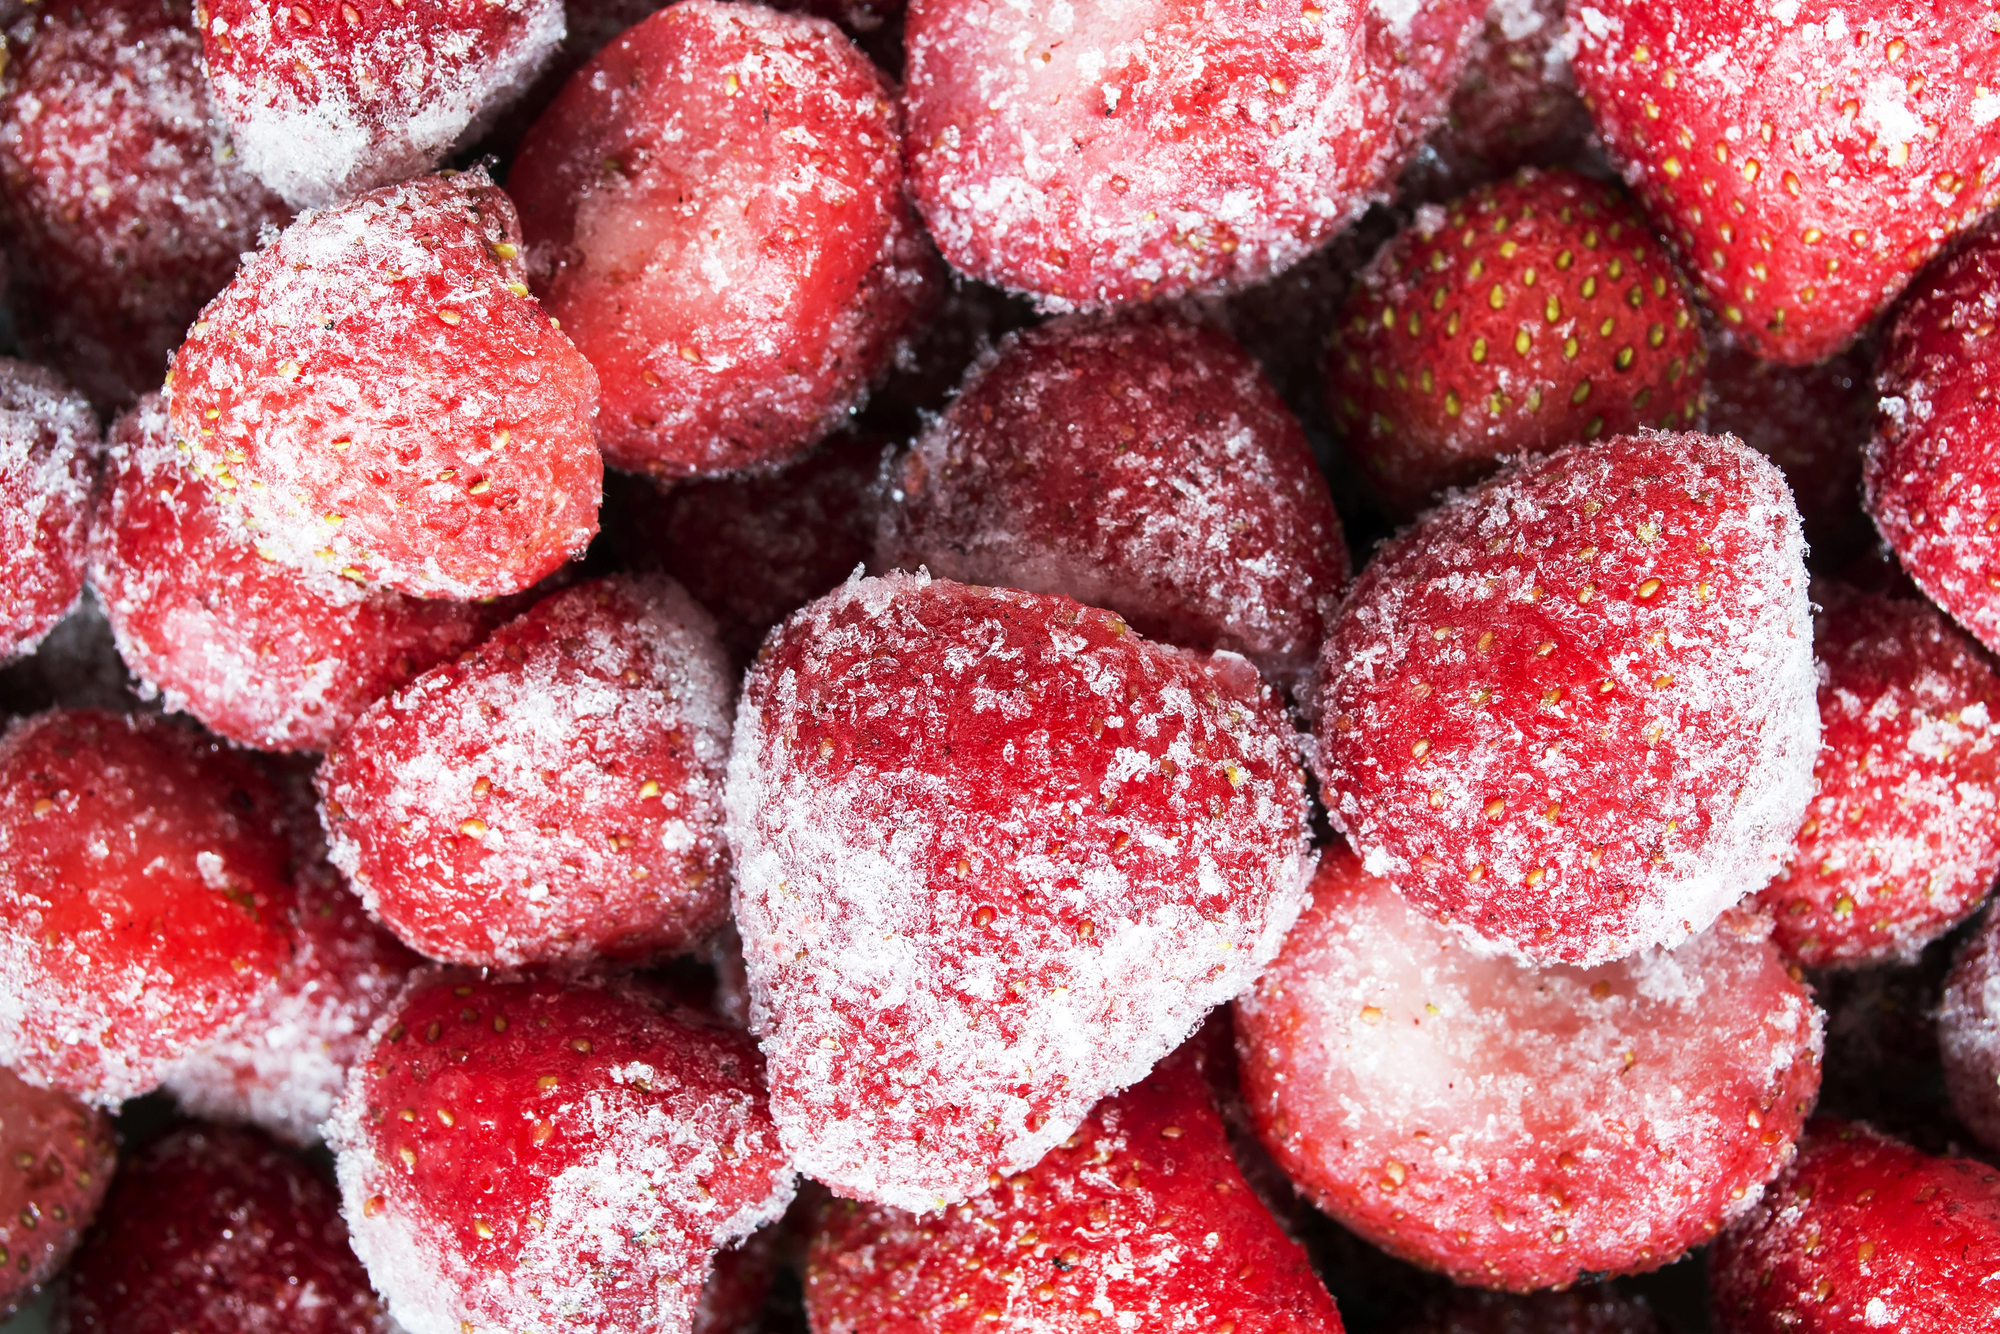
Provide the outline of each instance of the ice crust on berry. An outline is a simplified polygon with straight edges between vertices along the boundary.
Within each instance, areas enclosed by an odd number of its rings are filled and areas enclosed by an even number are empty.
[[[117,1143],[109,1115],[67,1094],[30,1085],[10,1070],[0,1067],[0,1160],[9,1168],[0,1179],[0,1247],[12,1263],[0,1269],[0,1319],[12,1314],[24,1298],[61,1271],[94,1218],[117,1164]]]
[[[6,589],[0,597],[0,661],[30,653],[75,606],[82,592],[84,543],[89,522],[99,443],[97,421],[87,401],[49,370],[24,362],[0,357],[0,558]]]
[[[845,1195],[924,1212],[984,1190],[991,1173],[1023,1169],[1067,1136],[1097,1099],[1137,1081],[1215,1005],[1239,992],[1273,954],[1298,910],[1311,864],[1295,735],[1247,661],[1156,646],[1136,637],[1119,617],[1058,597],[972,587],[900,572],[849,583],[797,613],[767,642],[740,700],[726,805],[738,870],[735,904],[751,989],[751,1022],[769,1057],[773,1113],[796,1166]]]

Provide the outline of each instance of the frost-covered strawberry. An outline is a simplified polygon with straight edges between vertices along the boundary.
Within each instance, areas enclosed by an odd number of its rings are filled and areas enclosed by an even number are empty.
[[[1484,477],[1505,457],[1625,434],[1644,426],[1692,426],[1701,398],[1704,351],[1700,329],[1666,252],[1622,191],[1570,172],[1524,172],[1510,181],[1481,188],[1443,209],[1426,209],[1371,261],[1348,298],[1326,356],[1327,410],[1366,482],[1392,513],[1412,515],[1441,490]]]
[[[722,923],[728,902],[727,852],[722,839],[722,782],[728,749],[731,675],[708,616],[664,576],[616,576],[579,585],[544,600],[458,660],[440,665],[369,709],[328,755],[317,777],[333,858],[378,918],[425,955],[456,962],[507,965],[612,956],[635,958],[687,949]]]
[[[1946,1093],[1953,1113],[1989,1148],[2000,1147],[2000,915],[1989,910],[1967,939],[1952,964],[1937,1009],[1937,1036]]]
[[[1237,1334],[1339,1334],[1342,1322],[1302,1249],[1282,1232],[1238,1171],[1199,1066],[1196,1043],[1182,1049],[1139,1085],[1096,1106],[1070,1136],[1033,1166],[1002,1181],[963,1207],[925,1215],[837,1200],[825,1210],[809,1259],[806,1302],[816,1334],[1037,1334],[1100,1327],[1154,1331],[1230,1329]]]
[[[1273,696],[1244,659],[1168,648],[1140,639],[1119,616],[1062,598],[897,574],[851,582],[794,615],[768,642],[744,684],[729,772],[729,832],[738,867],[735,904],[752,994],[752,1022],[771,1061],[773,1116],[799,1169],[847,1196],[922,1211],[983,1191],[991,1173],[1023,1170],[1067,1137],[1097,1100],[1135,1082],[1270,959],[1301,904],[1308,869],[1307,810],[1295,739]]]
[[[1569,9],[1574,75],[1607,146],[1729,331],[1766,359],[1805,365],[1843,348],[1955,231],[1972,223],[2000,197],[1992,161],[2000,149],[2000,20],[1985,0],[1850,7],[1833,0],[1718,0],[1698,5],[1660,5],[1648,0],[1594,0]]]
[[[1818,737],[1810,616],[1798,517],[1780,473],[1761,456],[1736,441],[1689,434],[1627,437],[1530,460],[1443,504],[1391,543],[1357,579],[1323,652],[1317,708],[1318,770],[1331,815],[1369,865],[1424,909],[1537,961],[1593,964],[1686,938],[1778,871],[1806,810]]]
[[[1818,1087],[1819,1015],[1754,918],[1730,917],[1672,952],[1652,951],[1595,969],[1523,967],[1431,920],[1343,851],[1330,856],[1315,883],[1313,901],[1273,965],[1236,1007],[1243,1091],[1265,1145],[1318,1207],[1385,1250],[1467,1284],[1521,1291],[1573,1283],[1583,1276],[1646,1271],[1675,1260],[1745,1208],[1786,1161]]]
[[[525,89],[565,35],[563,0],[300,0],[284,5],[255,0],[201,0],[197,11],[203,54],[216,104],[229,121],[245,167],[297,207],[317,207],[427,171]]]
[[[1711,1312],[1718,1334],[1867,1334],[1886,1329],[1905,1334],[1946,1334],[1992,1327],[2000,1317],[2000,1172],[1973,1159],[1929,1157],[1858,1124],[1815,1120],[1790,1171],[1773,1184],[1757,1208],[1721,1237],[1709,1256]]]
[[[32,651],[76,604],[84,584],[85,549],[96,472],[97,422],[87,402],[54,374],[38,366],[0,356],[0,554],[0,662]]]
[[[666,476],[710,474],[784,462],[833,430],[879,376],[930,299],[936,264],[902,190],[899,111],[887,80],[832,23],[754,5],[682,0],[625,32],[578,72],[525,139],[508,179],[529,242],[537,289],[598,372],[603,392],[599,437],[611,465]]]
[[[354,1079],[333,1128],[338,1172],[355,1248],[398,1322],[412,1334],[454,1334],[466,1327],[544,1334],[687,1334],[716,1251],[784,1214],[793,1182],[765,1106],[757,1054],[746,1038],[608,991],[547,981],[506,983],[444,972],[408,994]]]
[[[1248,355],[1222,334],[1168,316],[1078,316],[1011,335],[993,358],[973,372],[948,410],[893,466],[876,551],[877,568],[918,569],[955,580],[1061,594],[1117,612],[1150,638],[1194,648],[1227,649],[1248,656],[1270,679],[1289,685],[1308,673],[1347,577],[1348,558],[1339,520],[1300,426]]]
[[[1084,307],[1251,284],[1297,261],[1361,213],[1438,119],[1461,68],[1483,4],[1473,0],[1396,6],[1325,0],[1298,6],[1268,6],[1245,0],[1163,0],[1143,6],[1007,7],[976,0],[914,0],[906,16],[909,157],[918,204],[946,259],[973,278],[1029,293],[1051,308]]]
[[[593,535],[603,467],[592,434],[599,384],[589,364],[527,293],[514,206],[480,171],[420,178],[302,218],[246,263],[228,288],[204,310],[175,357],[170,380],[171,429],[203,477],[241,506],[243,520],[275,558],[420,596],[471,598],[520,591],[557,568]]]
[[[228,1029],[254,1005],[291,951],[284,921],[293,901],[276,791],[245,759],[194,733],[150,717],[59,711],[17,721],[0,740],[0,1044],[0,1061],[35,1083],[64,1089],[106,1106],[156,1087],[170,1062]]]
[[[170,1133],[122,1162],[97,1227],[78,1254],[59,1308],[58,1327],[68,1334],[392,1334],[393,1328],[351,1249],[335,1191],[309,1166],[256,1132],[194,1125]]]
[[[23,1298],[62,1269],[97,1212],[116,1165],[116,1145],[109,1116],[62,1092],[34,1087],[0,1067],[0,1314],[10,1314]]]
[[[1974,911],[2000,872],[2000,704],[2000,681],[1976,646],[1927,604],[1897,601],[1823,582],[1814,586],[1822,743],[1815,767],[1816,791],[1785,871],[1760,894],[1760,903],[1775,917],[1777,943],[1808,967],[1851,966],[1913,957],[1922,946]]]

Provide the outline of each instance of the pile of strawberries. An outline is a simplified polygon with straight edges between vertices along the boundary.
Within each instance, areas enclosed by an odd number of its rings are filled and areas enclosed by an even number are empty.
[[[1190,0],[1044,5],[938,0],[0,0],[0,565],[0,1311],[59,1334],[1341,1334],[1839,1334],[2000,1330],[2000,909],[1979,916],[2000,862],[2000,93],[2000,10],[1990,1]]]

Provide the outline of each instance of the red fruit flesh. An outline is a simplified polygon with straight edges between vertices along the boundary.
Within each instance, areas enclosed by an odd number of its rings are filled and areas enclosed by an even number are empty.
[[[520,206],[538,289],[603,381],[600,441],[612,466],[664,476],[713,474],[784,462],[832,431],[883,371],[933,295],[935,262],[902,192],[898,109],[884,76],[831,23],[752,5],[683,0],[626,31],[577,74],[525,139],[507,185]]]
[[[158,719],[75,711],[44,714],[14,723],[0,742],[0,976],[8,980],[0,1006],[0,1059],[32,1082],[68,1090],[96,1104],[114,1104],[158,1085],[169,1063],[238,1022],[268,987],[290,951],[283,921],[293,902],[275,792],[243,758]]]
[[[0,661],[31,652],[77,603],[84,584],[85,547],[96,475],[97,424],[88,404],[59,378],[41,367],[0,357],[0,553],[0,577]]]
[[[225,285],[264,224],[283,225],[289,210],[238,164],[211,104],[186,0],[94,0],[35,5],[7,31],[8,64],[0,85],[0,238],[11,253],[11,302],[25,340],[38,357],[59,366],[98,404],[110,410],[159,385],[167,360],[201,306]]]
[[[1777,944],[1806,967],[1846,967],[1913,958],[1920,949],[1975,910],[2000,870],[2000,717],[2000,680],[1973,644],[1927,604],[1896,601],[1822,582],[1813,591],[1822,606],[1816,627],[1822,743],[1815,767],[1816,791],[1786,870],[1760,893],[1759,903],[1775,917]]]
[[[1508,456],[1623,435],[1644,426],[1692,425],[1701,401],[1704,353],[1700,329],[1670,261],[1623,192],[1573,173],[1525,171],[1505,183],[1486,186],[1440,210],[1424,210],[1363,271],[1335,328],[1326,363],[1328,413],[1378,501],[1398,516],[1414,514],[1442,490],[1485,477]]]
[[[326,750],[369,705],[412,680],[419,672],[469,647],[500,618],[492,607],[362,588],[327,571],[298,569],[269,560],[214,485],[184,465],[159,396],[149,396],[113,426],[104,491],[91,529],[92,582],[108,613],[122,658],[171,710],[188,712],[233,742],[268,750]]]
[[[1857,10],[1826,0],[1780,5],[1744,0],[1671,7],[1646,0],[1606,0],[1573,8],[1569,21],[1575,77],[1608,149],[1731,333],[1766,359],[1803,366],[1840,350],[1889,302],[1948,238],[2000,200],[2000,179],[1989,166],[2000,146],[1991,88],[2000,82],[2000,49],[1987,0],[1892,1]]]
[[[353,1083],[333,1129],[340,1180],[356,1248],[399,1322],[420,1334],[472,1326],[656,1334],[688,1330],[716,1250],[782,1215],[793,1183],[765,1108],[759,1059],[746,1038],[604,991],[552,982],[504,983],[445,973],[413,989]]]
[[[688,949],[720,924],[727,912],[728,873],[720,804],[729,733],[730,673],[707,615],[664,577],[618,576],[585,583],[546,599],[459,660],[439,666],[368,710],[324,761],[318,779],[333,857],[375,914],[411,946],[436,959],[502,966],[609,956],[636,958]]]
[[[1770,1334],[1806,1330],[1814,1334],[1859,1334],[1892,1328],[1903,1334],[1949,1334],[1991,1326],[2000,1315],[2000,1173],[1972,1159],[1929,1157],[1856,1123],[1815,1120],[1790,1171],[1775,1183],[1758,1207],[1720,1238],[1710,1258],[1711,1311],[1718,1334]]]
[[[1369,864],[1421,907],[1536,961],[1594,964],[1687,938],[1779,869],[1808,804],[1818,734],[1807,588],[1797,514],[1777,469],[1740,443],[1696,435],[1647,435],[1560,450],[1449,499],[1391,543],[1357,579],[1321,657],[1317,765],[1331,816]]]
[[[176,356],[170,384],[171,429],[199,473],[240,505],[244,521],[279,560],[420,596],[470,598],[521,591],[557,568],[594,533],[603,467],[591,433],[599,387],[590,367],[526,292],[513,206],[479,171],[420,178],[302,218],[251,259],[196,323]]]
[[[1243,1091],[1265,1144],[1309,1199],[1380,1248],[1467,1284],[1520,1291],[1575,1282],[1585,1275],[1641,1272],[1673,1261],[1748,1206],[1787,1159],[1819,1085],[1820,1017],[1754,919],[1731,917],[1671,953],[1654,951],[1590,970],[1558,965],[1536,971],[1482,949],[1422,914],[1345,852],[1331,855],[1316,881],[1313,900],[1275,963],[1236,1007]]]
[[[2000,1146],[2000,916],[1989,911],[1962,946],[1948,974],[1937,1012],[1937,1036],[1946,1092],[1952,1112],[1989,1150]]]
[[[351,1249],[334,1190],[309,1167],[256,1132],[194,1125],[158,1140],[123,1163],[96,1230],[78,1255],[57,1321],[64,1334],[389,1334],[392,1327]]]
[[[64,1093],[33,1087],[8,1070],[0,1067],[0,1315],[11,1314],[28,1294],[62,1270],[98,1211],[116,1164],[116,1145],[109,1117]]]
[[[1291,686],[1308,673],[1349,571],[1340,522],[1299,425],[1245,351],[1217,332],[1165,317],[1076,317],[1009,336],[994,358],[973,372],[948,410],[896,464],[876,548],[877,568],[927,569],[943,578],[1064,595],[1117,612],[1147,636],[1187,647],[1241,652],[1274,681]]]
[[[1480,5],[1472,0],[1391,9],[1346,2],[1277,8],[1235,0],[1150,0],[1146,5],[1016,9],[982,0],[914,0],[907,13],[908,151],[918,205],[947,260],[972,277],[1033,295],[1052,310],[1087,307],[1247,285],[1287,267],[1333,236],[1384,189],[1411,150],[1436,121],[1463,64]]]
[[[735,904],[752,994],[752,1022],[771,1061],[773,1113],[797,1166],[840,1193],[902,1208],[931,1209],[984,1190],[991,1173],[1023,1170],[1066,1137],[1099,1098],[1135,1082],[1271,957],[1297,909],[1311,863],[1295,737],[1271,693],[1242,659],[1176,650],[1140,640],[1119,617],[1060,598],[898,575],[853,581],[793,616],[768,642],[744,684],[728,786],[729,836],[739,865]]]
[[[814,1334],[1037,1334],[1091,1328],[1153,1330],[1233,1329],[1237,1334],[1340,1334],[1341,1318],[1300,1248],[1283,1233],[1239,1174],[1192,1049],[1182,1049],[1139,1085],[1093,1109],[1070,1138],[1034,1166],[1009,1177],[965,1206],[926,1216],[840,1201],[827,1208],[808,1260],[807,1303]]]

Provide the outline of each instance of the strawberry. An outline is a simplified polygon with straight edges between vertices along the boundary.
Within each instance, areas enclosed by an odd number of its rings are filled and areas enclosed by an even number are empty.
[[[1340,1315],[1298,1245],[1285,1236],[1239,1174],[1203,1080],[1197,1042],[1174,1054],[1139,1085],[1096,1106],[1071,1135],[1034,1166],[1007,1177],[964,1206],[925,1216],[838,1200],[826,1210],[808,1256],[807,1305],[816,1334],[970,1334],[974,1331],[1026,1334],[1090,1328],[1152,1330],[1229,1329],[1238,1334],[1341,1334]]]
[[[1021,1171],[1065,1139],[1100,1098],[1135,1082],[1268,961],[1296,913],[1310,868],[1306,801],[1294,735],[1273,694],[1244,659],[1168,648],[1140,639],[1119,616],[1062,598],[897,574],[851,582],[795,614],[768,641],[743,685],[726,800],[754,1028],[770,1058],[773,1116],[797,1166],[840,1193],[902,1208],[932,1209],[983,1190],[993,1172]]]
[[[1778,870],[1807,807],[1818,734],[1807,587],[1797,515],[1778,469],[1741,443],[1691,434],[1626,437],[1526,461],[1442,504],[1388,545],[1357,579],[1322,653],[1317,702],[1318,771],[1330,814],[1368,864],[1424,909],[1536,961],[1593,964],[1688,937]]]
[[[1673,7],[1646,0],[1595,0],[1570,10],[1574,75],[1606,146],[1732,335],[1763,358],[1801,366],[1842,350],[1950,237],[2000,201],[2000,131],[1992,89],[2000,80],[2000,18],[1985,0],[1951,0],[1844,7],[1835,0],[1724,0]]]
[[[116,1164],[116,1145],[109,1116],[62,1092],[34,1087],[10,1071],[0,1067],[0,1315],[11,1314],[23,1299],[64,1267],[99,1208]]]
[[[1481,187],[1443,209],[1426,208],[1364,268],[1337,321],[1326,359],[1327,411],[1365,481],[1385,508],[1406,518],[1447,487],[1469,483],[1491,472],[1502,457],[1625,434],[1643,425],[1692,425],[1700,402],[1704,354],[1701,333],[1671,262],[1622,191],[1566,171],[1543,173],[1528,169],[1507,182]]]
[[[59,1309],[57,1328],[68,1334],[392,1334],[393,1329],[351,1249],[335,1191],[316,1171],[257,1132],[190,1125],[157,1140],[122,1163],[97,1227],[77,1255]]]
[[[1938,1054],[1942,1062],[1945,1090],[1953,1113],[1985,1146],[2000,1146],[2000,981],[2000,915],[1989,910],[1964,942],[1953,961],[1936,1008]]]
[[[1407,200],[1414,176],[1461,182],[1458,188],[1430,196],[1449,198],[1480,182],[1503,176],[1525,166],[1556,167],[1583,161],[1591,120],[1576,92],[1563,45],[1565,0],[1490,0],[1464,75],[1451,97],[1446,117],[1401,183]]]
[[[84,545],[90,522],[98,443],[97,423],[87,402],[51,371],[27,363],[0,357],[0,551],[5,551],[4,592],[0,592],[0,661],[32,651],[77,603],[84,584]]]
[[[1718,1334],[1855,1334],[1890,1329],[1906,1334],[1947,1334],[1992,1327],[2000,1317],[2000,1172],[1974,1160],[1927,1156],[1858,1124],[1817,1119],[1809,1128],[1795,1163],[1751,1212],[1717,1241],[1709,1266],[1713,1318]]]
[[[545,1334],[553,1330],[680,1334],[689,1330],[715,1251],[779,1217],[792,1196],[792,1179],[766,1111],[759,1060],[748,1040],[683,1012],[659,1012],[631,996],[552,981],[504,982],[445,972],[419,981],[403,999],[350,1087],[330,1135],[355,1247],[398,1320],[415,1334],[490,1327]]]

